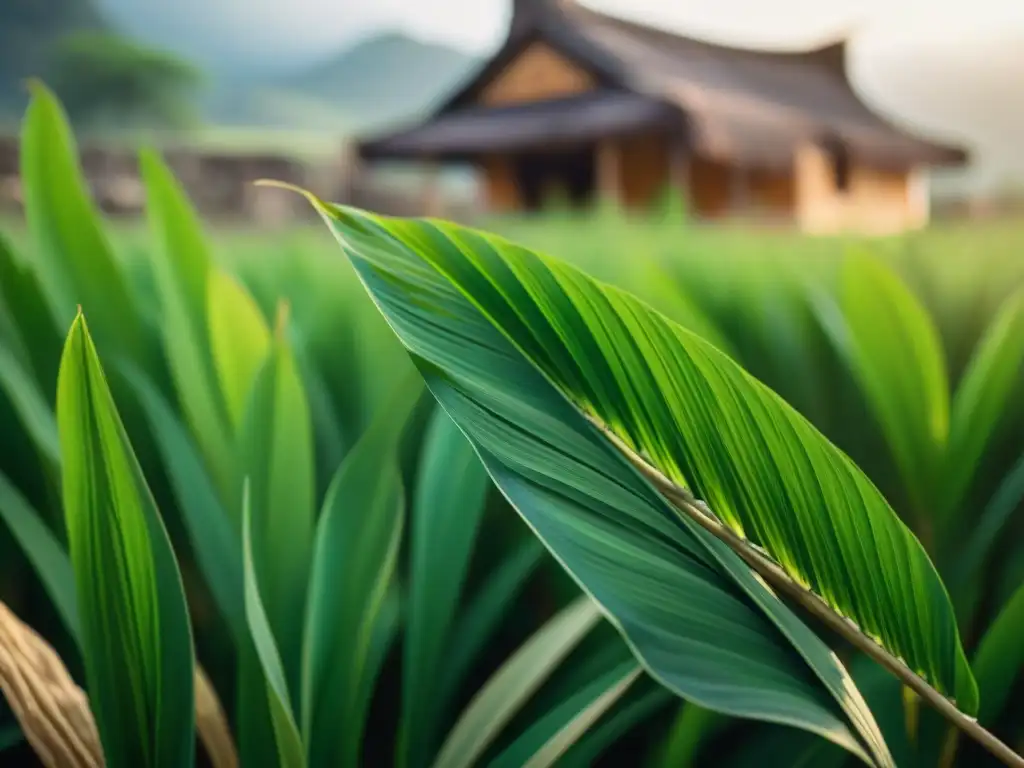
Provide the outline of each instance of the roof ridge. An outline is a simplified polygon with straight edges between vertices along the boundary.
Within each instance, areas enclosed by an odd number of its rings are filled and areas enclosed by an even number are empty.
[[[776,49],[722,42],[673,30],[668,30],[650,23],[597,10],[575,0],[550,0],[552,9],[561,12],[566,21],[572,21],[572,15],[578,15],[585,19],[612,24],[628,31],[654,36],[668,42],[684,42],[740,54],[750,54],[770,57],[789,58],[805,58],[834,49],[846,46],[859,25],[855,23],[846,24],[836,30],[822,34],[820,42],[792,48]]]

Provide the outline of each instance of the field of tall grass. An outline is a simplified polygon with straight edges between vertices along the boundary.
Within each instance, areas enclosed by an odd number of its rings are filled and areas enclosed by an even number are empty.
[[[370,226],[337,214],[343,249],[322,224],[277,231],[206,229],[156,154],[143,154],[147,221],[103,223],[89,203],[58,103],[38,89],[23,128],[26,219],[4,223],[0,246],[0,685],[0,748],[6,761],[36,757],[47,765],[178,765],[253,766],[837,765],[964,766],[999,764],[987,745],[938,717],[910,678],[959,701],[964,717],[1019,754],[1024,748],[1024,381],[1024,223],[946,226],[892,238],[803,238],[788,232],[702,227],[673,214],[641,221],[610,212],[485,222],[485,227],[635,295],[742,366],[850,457],[842,471],[867,478],[882,494],[861,520],[849,495],[828,496],[830,478],[792,463],[792,477],[777,476],[769,458],[804,455],[781,435],[788,416],[766,404],[764,430],[744,379],[723,368],[698,380],[669,379],[661,395],[695,419],[678,427],[698,447],[660,457],[652,403],[622,405],[657,366],[609,356],[607,381],[600,344],[558,355],[514,334],[551,289],[517,272],[536,304],[514,304],[521,297],[503,244],[459,240],[488,280],[460,283],[456,249],[444,255],[432,229],[362,238]],[[800,601],[695,533],[685,533],[719,559],[677,552],[663,563],[640,510],[648,488],[593,435],[584,440],[541,387],[544,381],[592,398],[581,410],[634,451],[639,468],[703,491],[719,515],[858,629],[850,632],[801,611]],[[909,556],[826,574],[804,564],[833,556],[832,541],[790,538],[786,520],[817,514],[843,546],[882,551],[878,530],[907,530]],[[493,285],[510,301],[508,313],[480,311],[513,342],[489,363],[474,361],[487,335],[437,283],[422,284],[402,259],[417,248],[482,308]],[[953,644],[964,649],[954,695],[949,676],[912,662]],[[918,611],[949,617],[953,635],[888,632]],[[910,660],[909,678],[890,675],[860,641],[867,631],[886,657]],[[819,648],[858,694],[832,697]],[[601,287],[572,297],[605,330]],[[545,377],[516,368],[503,379],[496,373],[518,349]],[[719,360],[689,334],[679,347],[696,360]],[[898,605],[883,585],[905,581],[912,596]],[[600,549],[586,550],[588,525],[604,525]],[[980,709],[960,689],[965,673],[976,681]],[[572,390],[570,369],[595,376]],[[821,436],[800,432],[811,457]],[[629,582],[650,565],[652,582]],[[833,506],[808,502],[820,490]]]

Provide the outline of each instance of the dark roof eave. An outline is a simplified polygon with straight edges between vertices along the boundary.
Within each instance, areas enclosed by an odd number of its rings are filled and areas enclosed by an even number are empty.
[[[591,142],[603,138],[631,135],[643,131],[668,131],[682,127],[682,112],[676,105],[623,91],[605,90],[569,98],[501,107],[473,107],[437,116],[422,123],[384,135],[367,138],[355,144],[356,153],[364,160],[407,159],[442,160],[463,160],[483,155],[540,149]]]

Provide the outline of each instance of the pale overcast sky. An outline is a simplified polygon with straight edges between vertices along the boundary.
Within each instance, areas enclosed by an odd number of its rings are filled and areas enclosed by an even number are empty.
[[[450,43],[483,52],[500,43],[509,16],[512,0],[248,0],[99,0],[99,5],[135,33],[207,60],[228,52],[257,64],[268,57],[310,59],[332,53],[350,41],[376,29],[401,29],[416,36]],[[943,40],[983,39],[990,32],[1014,28],[1024,36],[1024,4],[1019,0],[759,0],[585,0],[591,7],[724,41],[768,45],[798,44],[844,24],[859,23],[863,40]]]

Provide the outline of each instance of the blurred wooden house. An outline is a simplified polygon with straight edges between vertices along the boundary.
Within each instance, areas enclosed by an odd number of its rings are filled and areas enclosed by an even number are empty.
[[[766,52],[722,46],[669,33],[592,11],[569,0],[515,0],[512,23],[504,45],[480,70],[423,123],[361,141],[356,149],[362,161],[415,160],[431,164],[468,163],[480,170],[489,208],[504,212],[537,210],[553,188],[572,203],[584,205],[598,195],[613,198],[628,208],[642,208],[655,202],[664,191],[675,186],[696,218],[748,217],[787,222],[812,232],[857,231],[892,232],[923,226],[929,215],[926,169],[932,166],[965,164],[966,152],[918,138],[874,113],[856,94],[846,75],[846,40],[799,52]]]

